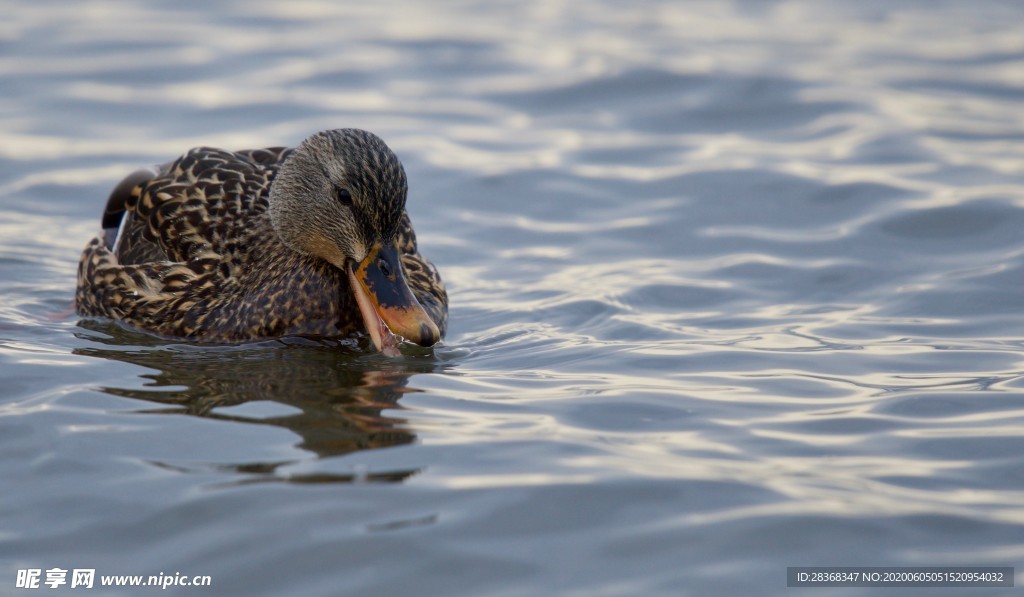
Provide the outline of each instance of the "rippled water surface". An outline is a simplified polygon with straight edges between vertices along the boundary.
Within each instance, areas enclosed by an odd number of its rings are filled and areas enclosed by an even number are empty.
[[[596,595],[783,593],[788,565],[1024,565],[1024,46],[1024,9],[1009,3],[869,2],[446,2],[39,2],[7,1],[0,27],[0,473],[0,586],[13,590],[17,568],[95,568],[98,574],[210,574],[215,589],[178,589],[177,594],[563,594]],[[105,195],[124,174],[202,144],[234,149],[297,143],[314,131],[345,126],[373,129],[400,154],[410,178],[409,208],[424,251],[443,271],[452,300],[446,343],[431,352],[394,358],[297,339],[218,347],[166,341],[71,312],[78,253],[97,229]]]

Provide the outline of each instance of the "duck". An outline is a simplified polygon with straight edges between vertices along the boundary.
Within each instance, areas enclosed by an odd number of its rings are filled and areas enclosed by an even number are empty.
[[[368,335],[376,351],[395,356],[403,342],[430,347],[444,338],[449,300],[438,270],[418,249],[416,235],[406,209],[408,185],[402,162],[380,137],[365,130],[348,128],[320,131],[293,148],[275,147],[234,152],[208,147],[193,148],[171,162],[134,171],[112,189],[101,220],[102,231],[85,246],[78,267],[75,309],[81,316],[112,319],[160,336],[216,342],[260,340],[290,336],[337,338]]]

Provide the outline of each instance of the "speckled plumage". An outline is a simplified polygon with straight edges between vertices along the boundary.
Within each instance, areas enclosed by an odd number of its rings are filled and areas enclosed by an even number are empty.
[[[415,234],[405,209],[405,176],[399,161],[376,136],[352,128],[318,134],[307,142],[302,165],[294,158],[296,150],[276,148],[231,152],[206,147],[193,149],[169,164],[131,175],[112,193],[104,217],[105,232],[88,243],[79,262],[76,308],[81,315],[113,318],[162,335],[225,341],[296,335],[336,337],[367,331],[345,272],[340,266],[295,246],[322,246],[326,234],[357,253],[374,241],[395,244],[409,288],[443,336],[447,317],[447,295],[436,268],[418,252]],[[309,222],[315,233],[289,229],[284,240],[270,210],[272,185],[278,195],[316,193],[320,178],[303,176],[318,169],[336,168],[357,197],[351,219],[331,216],[343,208],[332,206],[286,221],[286,227]],[[293,204],[275,197],[278,212],[297,209]],[[273,184],[281,172],[289,167],[288,184]]]

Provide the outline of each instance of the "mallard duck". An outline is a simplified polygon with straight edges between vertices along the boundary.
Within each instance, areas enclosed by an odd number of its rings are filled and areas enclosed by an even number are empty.
[[[75,310],[82,315],[108,317],[165,336],[221,341],[260,339],[289,335],[340,337],[367,332],[377,350],[396,355],[400,337],[423,346],[432,346],[444,335],[447,318],[447,294],[436,268],[418,252],[415,234],[406,211],[407,179],[400,160],[378,136],[359,129],[339,129],[317,133],[293,149],[273,148],[231,152],[205,147],[193,149],[169,164],[135,171],[111,192],[102,221],[103,231],[86,246],[79,263]]]

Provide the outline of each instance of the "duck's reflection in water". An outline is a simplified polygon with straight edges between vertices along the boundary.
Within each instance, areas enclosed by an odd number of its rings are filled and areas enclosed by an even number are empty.
[[[295,338],[233,346],[190,344],[162,340],[109,323],[82,320],[78,336],[91,344],[74,350],[78,354],[129,363],[154,370],[139,376],[149,381],[141,387],[102,387],[108,394],[142,400],[161,406],[139,412],[158,414],[185,414],[219,420],[286,428],[302,438],[297,446],[322,458],[411,443],[416,439],[405,420],[394,414],[402,409],[399,402],[412,375],[437,371],[442,367],[429,350],[394,358],[365,353],[350,343]],[[283,481],[301,483],[369,481],[401,481],[415,474],[416,470],[345,474],[282,475],[277,470],[295,461],[215,465],[219,470],[233,470],[246,476],[242,483]],[[246,409],[228,408],[253,401],[270,401],[290,407],[270,416],[246,416]],[[179,465],[159,462],[155,465],[176,470],[188,470]]]

